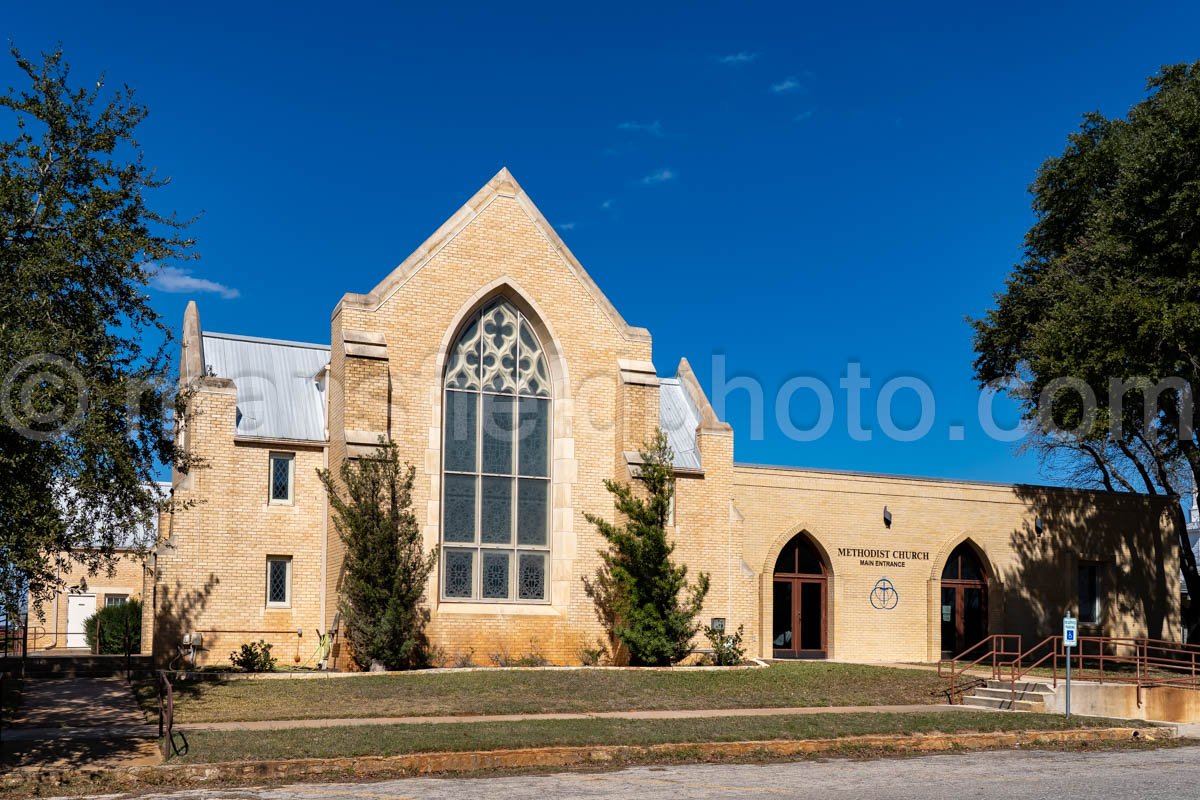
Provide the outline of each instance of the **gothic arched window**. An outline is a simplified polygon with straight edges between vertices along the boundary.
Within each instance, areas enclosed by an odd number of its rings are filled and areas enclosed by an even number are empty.
[[[469,317],[449,351],[444,382],[441,598],[448,600],[543,602],[548,600],[550,496],[551,384],[546,356],[530,323],[510,302],[499,298]]]

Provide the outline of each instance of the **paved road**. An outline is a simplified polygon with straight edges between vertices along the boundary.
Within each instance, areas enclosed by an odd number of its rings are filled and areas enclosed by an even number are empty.
[[[1127,800],[1191,800],[1200,796],[1200,747],[1148,751],[1121,751],[1100,753],[998,752],[860,761],[803,762],[765,765],[694,765],[546,775],[461,779],[411,779],[359,784],[304,784],[271,789],[211,789],[149,795],[172,800],[436,800],[536,798],[540,800],[616,799],[785,797],[830,800],[1094,800],[1105,797]]]

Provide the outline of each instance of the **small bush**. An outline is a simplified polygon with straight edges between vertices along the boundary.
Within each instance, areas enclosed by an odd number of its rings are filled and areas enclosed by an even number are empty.
[[[473,660],[473,657],[475,652],[473,648],[469,648],[464,652],[456,653],[451,662],[451,666],[455,668],[470,668],[476,666]]]
[[[718,630],[709,626],[705,626],[703,631],[713,650],[713,662],[718,666],[732,666],[740,664],[744,661],[745,650],[742,646],[744,625],[739,625],[738,629],[733,634],[727,634],[722,630]]]
[[[583,666],[597,666],[602,664],[606,659],[608,655],[608,650],[603,642],[598,641],[595,647],[581,646],[578,654],[580,661]]]
[[[450,657],[446,650],[440,646],[433,645],[428,648],[427,658],[429,665],[434,668],[445,668],[450,662]]]
[[[101,654],[124,654],[126,650],[126,636],[130,653],[139,653],[141,646],[141,632],[142,606],[139,600],[131,600],[122,604],[103,607],[86,619],[84,623],[86,644],[92,649]],[[97,624],[100,630],[100,647],[96,650]]]
[[[505,646],[501,645],[500,651],[491,655],[490,660],[495,667],[541,667],[549,664],[548,660],[537,649],[536,643],[531,640],[529,652],[516,656],[510,655]]]
[[[248,672],[264,672],[273,671],[276,666],[276,660],[271,654],[272,645],[262,640],[243,644],[239,651],[230,653],[230,660],[233,666]]]

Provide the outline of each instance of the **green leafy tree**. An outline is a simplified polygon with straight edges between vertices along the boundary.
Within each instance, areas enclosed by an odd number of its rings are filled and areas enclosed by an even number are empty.
[[[709,587],[709,575],[701,573],[694,584],[688,585],[686,565],[675,566],[671,558],[675,545],[667,539],[667,529],[674,492],[673,456],[665,434],[659,429],[654,438],[640,453],[642,461],[636,477],[639,486],[608,480],[604,481],[623,522],[617,525],[590,513],[584,516],[608,542],[608,549],[600,551],[602,562],[593,580],[584,579],[585,591],[593,599],[599,619],[609,633],[615,662],[626,659],[634,666],[663,666],[686,656],[699,629],[698,616]]]
[[[97,649],[97,630],[99,630],[99,647],[96,651],[101,654],[123,654],[127,652],[135,654],[140,652],[141,636],[142,604],[139,600],[134,599],[120,604],[102,607],[84,620],[85,641],[89,648]]]
[[[437,560],[437,547],[426,555],[417,521],[410,504],[415,471],[411,465],[401,464],[396,443],[381,441],[376,455],[343,461],[336,482],[330,470],[318,471],[333,509],[336,529],[346,548],[339,606],[342,627],[355,661],[362,669],[378,664],[392,670],[429,666],[429,648],[425,630],[430,611],[421,604],[429,576]]]
[[[9,113],[11,138],[0,142],[0,601],[6,614],[15,614],[26,590],[43,600],[83,572],[90,575],[113,567],[115,545],[148,544],[130,538],[147,534],[159,507],[150,485],[159,464],[187,467],[187,457],[176,451],[168,413],[175,389],[165,380],[169,334],[148,302],[147,283],[165,264],[189,257],[193,242],[181,234],[187,223],[150,207],[147,195],[165,184],[145,162],[133,134],[148,113],[127,87],[108,93],[102,79],[82,88],[72,87],[62,53],[47,54],[39,63],[11,50],[27,86],[0,93],[0,114]]]
[[[1025,238],[1025,255],[987,316],[975,322],[976,376],[982,382],[1009,385],[1035,435],[1031,446],[1077,481],[1113,490],[1175,496],[1198,484],[1200,453],[1192,394],[1200,369],[1200,64],[1168,65],[1148,81],[1149,97],[1134,106],[1125,118],[1109,119],[1098,113],[1088,113],[1061,155],[1045,161],[1031,187],[1037,220]],[[1200,597],[1200,579],[1187,539],[1182,509],[1174,502],[1172,514],[1179,538],[1183,571],[1191,597]]]

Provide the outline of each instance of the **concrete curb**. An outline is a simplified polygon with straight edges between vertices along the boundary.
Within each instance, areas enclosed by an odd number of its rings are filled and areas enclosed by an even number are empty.
[[[685,743],[640,746],[618,745],[570,746],[484,751],[422,753],[388,756],[295,759],[194,764],[170,763],[152,766],[60,769],[27,767],[11,770],[0,783],[5,789],[56,786],[87,781],[107,781],[129,787],[168,784],[215,784],[237,781],[291,781],[324,776],[363,778],[373,776],[471,772],[489,770],[599,765],[632,761],[644,762],[675,757],[699,760],[711,760],[742,756],[783,757],[855,750],[917,753],[1070,743],[1115,742],[1139,738],[1150,741],[1175,738],[1174,729],[1115,727],[1077,730],[947,734],[867,735],[831,739]]]

